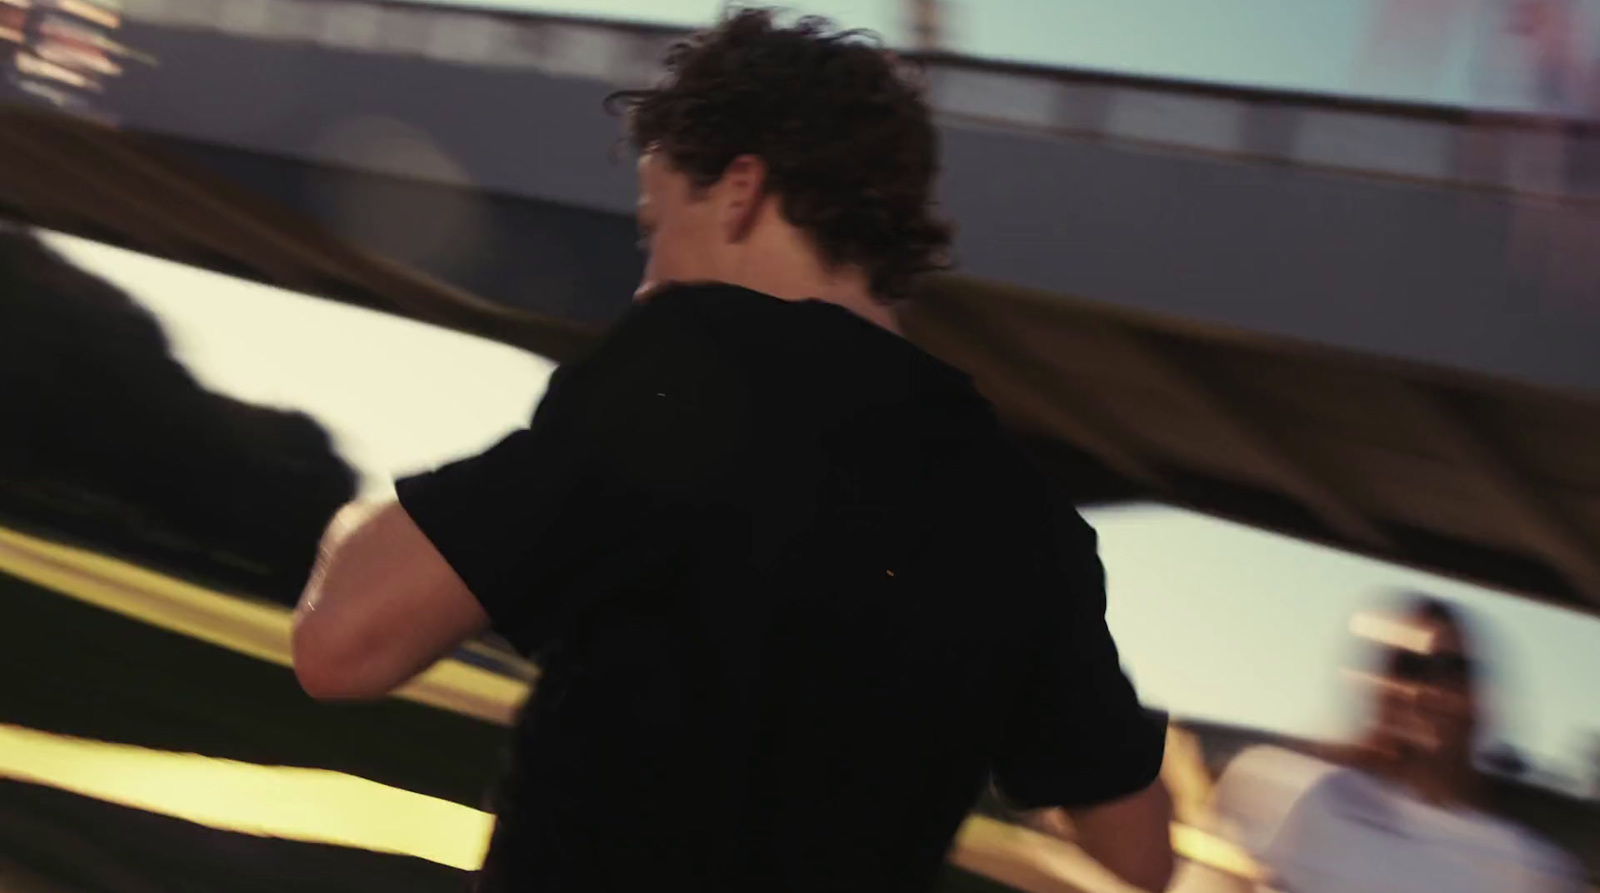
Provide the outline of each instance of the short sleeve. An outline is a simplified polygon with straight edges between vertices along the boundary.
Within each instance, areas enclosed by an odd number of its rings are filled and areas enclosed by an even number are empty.
[[[401,506],[464,582],[489,615],[494,629],[523,650],[532,650],[539,617],[524,595],[556,571],[552,560],[563,524],[584,523],[586,519],[570,517],[584,510],[576,495],[582,487],[582,459],[576,448],[552,430],[548,419],[538,416],[530,427],[514,432],[483,453],[395,483]]]
[[[538,652],[573,607],[572,600],[595,568],[615,568],[629,548],[636,548],[644,526],[672,523],[664,517],[696,483],[694,479],[706,452],[694,448],[705,429],[693,415],[703,406],[696,380],[714,375],[707,364],[708,351],[690,313],[671,301],[638,308],[622,321],[591,355],[557,372],[531,423],[480,454],[395,483],[399,502],[487,611],[495,630],[525,652]]]
[[[1256,857],[1266,859],[1272,858],[1274,845],[1296,806],[1327,777],[1340,771],[1336,765],[1311,756],[1274,746],[1256,746],[1245,750],[1232,760],[1216,783],[1212,797],[1212,808],[1222,833]]]
[[[1044,575],[1054,592],[1041,593],[1045,616],[993,766],[996,783],[1009,802],[1018,808],[1091,807],[1144,790],[1159,776],[1165,746],[1166,716],[1141,706],[1134,689],[1120,667],[1117,650],[1104,619],[1105,600],[1104,579],[1093,530],[1067,505],[1055,510],[1052,572]]]

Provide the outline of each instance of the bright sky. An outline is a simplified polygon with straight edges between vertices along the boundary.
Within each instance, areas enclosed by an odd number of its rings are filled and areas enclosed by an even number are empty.
[[[1400,589],[1421,589],[1456,600],[1480,614],[1502,686],[1495,708],[1505,736],[1542,763],[1576,774],[1584,735],[1600,733],[1600,702],[1592,688],[1600,673],[1600,621],[1168,507],[1138,506],[1093,512],[1111,585],[1109,617],[1131,674],[1149,702],[1179,713],[1303,735],[1342,735],[1358,716],[1339,670],[1353,657],[1345,631],[1351,614]],[[548,362],[504,345],[254,284],[65,236],[46,233],[47,241],[68,258],[123,288],[160,317],[179,357],[206,386],[249,401],[309,412],[330,430],[342,455],[365,475],[369,494],[387,491],[393,477],[475,452],[526,421],[552,368]]]
[[[1199,81],[1444,104],[1533,110],[1527,83],[1513,58],[1521,51],[1503,37],[1510,0],[1077,0],[947,0],[947,43],[963,55]],[[438,5],[461,5],[694,26],[712,22],[724,4],[719,0],[423,0]],[[843,24],[875,30],[892,43],[906,43],[905,0],[802,0],[771,4],[801,12],[826,15]],[[1374,55],[1374,33],[1393,15],[1427,20],[1401,48]],[[1582,12],[1583,52],[1600,44],[1600,0],[1574,0]],[[1490,55],[1511,68],[1488,69]]]

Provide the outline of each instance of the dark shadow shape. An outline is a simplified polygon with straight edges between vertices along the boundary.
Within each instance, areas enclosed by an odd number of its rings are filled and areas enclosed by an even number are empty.
[[[77,268],[22,229],[0,227],[0,521],[279,601],[291,601],[305,582],[325,521],[355,493],[355,474],[332,450],[328,434],[309,416],[258,407],[205,390],[174,357],[155,317],[117,288]]]

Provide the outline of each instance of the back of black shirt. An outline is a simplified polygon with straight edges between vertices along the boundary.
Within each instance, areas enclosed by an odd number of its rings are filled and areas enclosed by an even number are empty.
[[[1144,788],[1159,770],[1163,728],[1140,709],[1103,623],[1104,587],[1092,532],[1005,440],[988,407],[961,374],[841,308],[820,302],[787,302],[729,286],[676,287],[635,310],[591,357],[560,371],[532,424],[482,455],[399,484],[400,501],[484,605],[499,632],[545,667],[537,695],[524,713],[483,883],[488,889],[614,890],[643,885],[720,890],[921,890],[930,886],[957,825],[990,774],[1021,805],[1090,805]]]

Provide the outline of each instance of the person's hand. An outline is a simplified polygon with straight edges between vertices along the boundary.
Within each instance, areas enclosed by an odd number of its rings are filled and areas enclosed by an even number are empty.
[[[646,302],[672,283],[664,280],[653,280],[647,279],[639,285],[633,295],[633,301],[639,303]]]
[[[1076,836],[1071,820],[1064,810],[1057,808],[1045,808],[1024,813],[1022,824],[1031,829],[1064,841],[1074,841]]]
[[[324,535],[324,542],[326,546],[336,545],[345,538],[382,507],[381,503],[372,502],[352,501],[341,508],[331,520]]]

